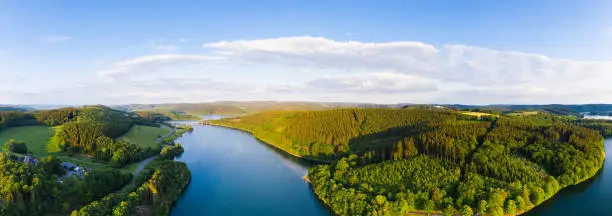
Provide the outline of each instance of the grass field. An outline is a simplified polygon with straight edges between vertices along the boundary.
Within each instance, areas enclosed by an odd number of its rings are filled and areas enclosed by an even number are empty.
[[[24,141],[27,145],[28,151],[31,151],[33,155],[38,157],[47,155],[50,153],[59,152],[59,149],[54,148],[52,149],[48,149],[48,139],[52,136],[54,132],[54,128],[45,126],[25,126],[21,127],[14,127],[3,130],[0,133],[0,146],[4,146],[4,143],[11,139]]]
[[[522,112],[516,112],[510,113],[507,115],[521,116],[525,116],[534,115],[538,114],[538,111],[524,111]]]
[[[168,128],[162,128],[147,126],[138,125],[134,125],[126,134],[119,138],[119,140],[122,140],[139,145],[142,147],[151,147],[156,148],[160,145],[157,142],[158,137],[166,136],[172,130]]]
[[[491,116],[492,114],[480,112],[465,111],[463,112],[459,112],[462,114],[474,116],[480,117],[483,116]],[[497,116],[499,115],[495,115],[493,116]]]

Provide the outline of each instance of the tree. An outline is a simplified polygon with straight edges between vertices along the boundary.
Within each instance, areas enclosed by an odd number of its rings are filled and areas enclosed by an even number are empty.
[[[346,158],[342,158],[344,159],[339,160],[335,167],[334,178],[335,178],[339,179],[343,177],[343,175],[347,170],[350,167],[346,160]]]
[[[456,213],[456,209],[452,206],[454,205],[447,205],[445,209],[444,210],[443,214],[449,216],[454,216]]]
[[[481,215],[485,215],[485,214],[487,211],[488,205],[486,200],[482,200],[479,202],[478,209],[478,213]]]
[[[379,195],[377,195],[375,199],[376,203],[380,206],[383,207],[386,202],[386,200],[387,202],[386,197]]]
[[[171,146],[165,146],[161,151],[160,153],[161,157],[168,159],[173,159],[175,156]]]
[[[520,197],[516,197],[516,201],[517,209],[520,210],[526,210],[528,206],[527,204],[522,197],[518,196]]]
[[[427,200],[425,203],[424,207],[424,211],[428,213],[429,215],[435,208],[435,202],[432,200]]]
[[[514,200],[508,200],[506,204],[505,211],[505,213],[512,215],[514,215],[516,212],[516,204]]]
[[[473,212],[471,207],[467,205],[463,205],[463,207],[461,209],[460,214],[463,216],[473,216]]]
[[[541,188],[540,187],[536,187],[532,190],[530,199],[534,204],[538,205],[543,201],[544,201],[546,192]]]
[[[16,141],[12,139],[4,143],[4,148],[6,152],[12,152],[21,154],[25,154],[28,152],[27,147],[25,142],[21,141]]]
[[[127,202],[123,201],[118,206],[113,209],[113,216],[129,216],[129,207]]]
[[[48,156],[43,158],[40,160],[39,166],[43,171],[49,175],[64,175],[65,173],[64,169],[61,166],[61,161],[56,158],[52,156]]]

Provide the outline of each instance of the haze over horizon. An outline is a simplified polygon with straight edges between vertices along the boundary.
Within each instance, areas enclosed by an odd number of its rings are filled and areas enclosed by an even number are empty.
[[[294,101],[349,102],[388,104],[401,103],[475,104],[559,104],[612,103],[612,21],[612,2],[602,0],[592,1],[465,1],[459,2],[437,1],[392,1],[360,2],[340,0],[336,1],[222,1],[184,1],[178,2],[156,1],[108,1],[100,2],[66,1],[56,2],[34,1],[0,1],[0,72],[0,104],[107,104],[190,103],[208,101]]]

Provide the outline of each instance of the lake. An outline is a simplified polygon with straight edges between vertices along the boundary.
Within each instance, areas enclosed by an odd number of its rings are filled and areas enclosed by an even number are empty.
[[[198,215],[306,215],[310,216],[323,215],[329,215],[327,209],[316,199],[309,186],[302,178],[307,172],[310,164],[287,156],[264,143],[260,142],[248,133],[231,129],[213,126],[194,126],[194,132],[186,134],[178,140],[185,147],[185,153],[177,160],[185,162],[191,171],[192,175],[191,182],[172,210],[171,215],[175,216]]]
[[[587,119],[599,119],[608,120],[612,120],[612,116],[598,115],[592,115],[584,114],[584,118]]]
[[[560,192],[554,197],[524,215],[548,215],[552,216],[563,215],[608,215],[612,214],[612,205],[608,202],[612,201],[612,160],[606,159],[602,170],[593,178],[578,185],[567,188]],[[612,139],[605,139],[606,158],[612,157]]]

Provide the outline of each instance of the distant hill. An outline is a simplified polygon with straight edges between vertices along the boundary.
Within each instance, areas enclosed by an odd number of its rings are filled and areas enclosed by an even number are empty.
[[[125,111],[152,111],[160,113],[173,118],[177,117],[182,118],[190,118],[194,116],[213,115],[238,115],[249,114],[263,111],[278,110],[288,111],[295,110],[321,110],[337,108],[348,108],[352,107],[369,108],[400,107],[397,105],[371,104],[359,103],[330,103],[308,102],[287,102],[265,101],[249,101],[245,102],[223,101],[217,102],[195,103],[152,104],[134,104],[118,106],[112,108]]]
[[[10,107],[0,106],[0,111],[25,111],[29,110],[27,108],[17,107]]]
[[[512,104],[504,105],[471,105],[453,104],[448,105],[442,105],[450,108],[461,109],[484,109],[502,112],[525,111],[540,111],[554,114],[567,115],[576,115],[581,113],[590,112],[601,112],[612,111],[612,104],[591,104],[569,105],[559,104],[537,105],[510,105]]]
[[[127,111],[153,111],[170,117],[174,119],[190,119],[205,115],[242,115],[265,111],[278,110],[288,111],[295,110],[322,110],[340,108],[402,108],[406,109],[411,108],[426,108],[435,109],[444,108],[464,110],[475,110],[489,112],[503,113],[533,111],[562,115],[577,115],[587,112],[603,112],[612,111],[612,104],[593,104],[571,105],[556,104],[540,105],[519,105],[505,104],[483,105],[445,104],[379,104],[357,103],[339,103],[317,102],[288,102],[266,101],[248,101],[244,102],[230,101],[221,101],[217,102],[193,103],[142,104],[135,104],[116,106],[112,108]]]

